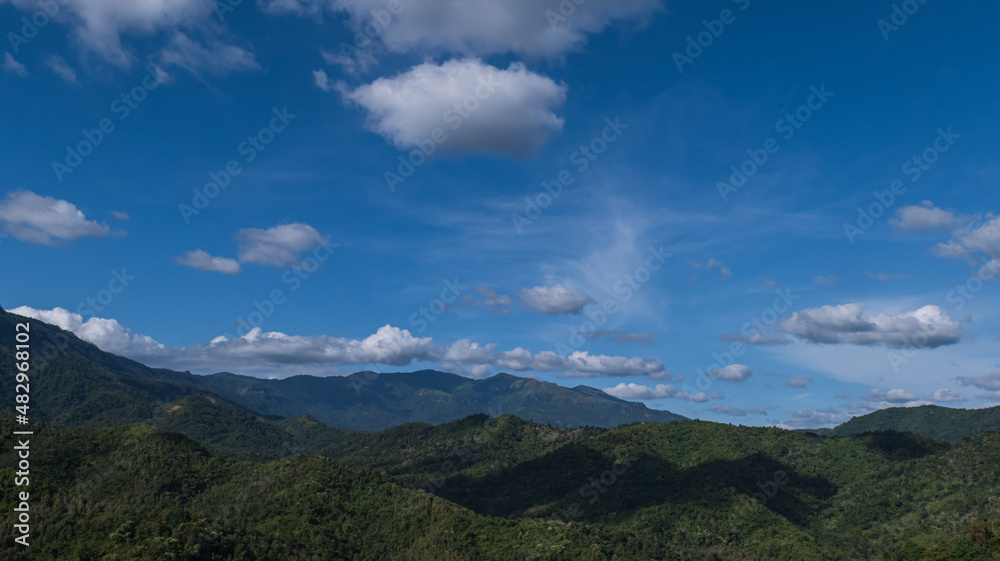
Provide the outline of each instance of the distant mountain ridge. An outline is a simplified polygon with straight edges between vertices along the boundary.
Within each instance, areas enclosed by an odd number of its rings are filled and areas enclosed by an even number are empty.
[[[568,387],[502,373],[480,381],[431,369],[408,373],[363,373],[329,377],[295,376],[286,379],[268,380],[222,372],[205,376],[151,367],[104,351],[55,326],[31,318],[33,347],[37,359],[32,364],[39,375],[35,416],[52,423],[74,426],[106,426],[148,421],[158,414],[158,407],[186,396],[208,393],[260,415],[290,418],[307,414],[332,427],[359,430],[380,430],[412,422],[440,424],[483,412],[494,416],[512,414],[526,420],[560,427],[593,426],[608,428],[642,421],[669,422],[686,419],[668,411],[648,409],[644,404],[622,400],[587,386]],[[0,367],[13,368],[14,324],[25,319],[0,309]],[[0,389],[4,403],[14,403],[11,387]]]
[[[931,438],[938,441],[954,444],[962,441],[967,438],[973,438],[993,430],[1000,429],[1000,406],[981,409],[960,409],[931,405],[924,405],[917,407],[899,407],[883,409],[861,416],[856,417],[832,429],[807,429],[802,431],[830,437],[850,436],[870,432],[889,431],[908,432]]]

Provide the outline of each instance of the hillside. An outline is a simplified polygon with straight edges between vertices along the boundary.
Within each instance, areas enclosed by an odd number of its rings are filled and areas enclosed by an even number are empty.
[[[941,442],[956,443],[981,435],[989,431],[1000,429],[1000,406],[982,409],[960,409],[929,405],[915,407],[900,407],[883,409],[862,416],[856,417],[832,429],[811,430],[802,432],[813,432],[822,436],[844,436],[889,430],[912,433],[928,437]]]
[[[540,423],[563,427],[586,426],[610,427],[641,421],[671,422],[685,418],[670,412],[650,409],[643,404],[621,400],[584,385],[573,389],[546,382],[501,373],[485,380],[474,380],[449,373],[427,370],[410,373],[375,374],[368,372],[328,377],[297,376],[280,380],[266,380],[226,373],[203,376],[148,367],[134,361],[107,353],[61,329],[32,319],[33,370],[40,374],[35,381],[40,399],[34,415],[45,421],[71,426],[109,426],[153,419],[161,405],[189,395],[209,394],[260,415],[290,418],[308,414],[327,425],[354,430],[379,430],[411,422],[440,424],[483,412],[495,416],[510,414]],[[13,368],[13,325],[22,317],[0,310],[0,368]],[[13,403],[13,387],[0,387],[0,398],[6,404]]]

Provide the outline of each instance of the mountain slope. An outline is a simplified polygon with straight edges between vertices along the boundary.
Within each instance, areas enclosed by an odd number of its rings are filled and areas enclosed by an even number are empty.
[[[871,432],[892,430],[902,432],[909,432],[953,444],[968,438],[974,438],[989,431],[1000,429],[1000,406],[991,408],[967,410],[930,405],[905,408],[901,407],[884,409],[854,418],[832,429],[817,431],[810,431],[825,436],[846,436]]]

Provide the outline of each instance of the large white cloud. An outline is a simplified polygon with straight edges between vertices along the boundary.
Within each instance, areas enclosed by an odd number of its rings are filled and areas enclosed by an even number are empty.
[[[83,316],[59,307],[49,310],[38,310],[28,307],[22,306],[9,310],[11,313],[40,320],[72,332],[82,339],[91,343],[108,352],[126,356],[151,356],[164,351],[165,347],[148,336],[136,334],[113,319],[91,317],[84,321]]]
[[[929,305],[916,310],[894,316],[864,314],[863,303],[852,303],[836,306],[826,306],[798,311],[777,325],[781,331],[814,343],[866,345],[882,345],[893,348],[914,347],[932,348],[955,343],[961,338],[961,324],[952,319],[937,306]]]
[[[527,306],[549,315],[570,314],[580,314],[583,308],[594,300],[586,294],[568,287],[562,284],[556,284],[552,286],[536,286],[532,288],[523,290],[519,294],[520,300]]]
[[[507,0],[499,3],[488,0],[464,0],[460,2],[441,0],[400,1],[402,8],[395,14],[388,13],[386,0],[265,0],[265,8],[272,12],[288,12],[316,15],[324,9],[345,12],[350,16],[352,27],[374,29],[374,33],[389,50],[399,52],[423,51],[428,52],[447,51],[481,55],[511,52],[525,55],[546,57],[557,56],[584,45],[587,34],[599,32],[616,20],[640,20],[661,9],[661,0]]]
[[[449,60],[442,64],[424,63],[394,77],[380,79],[352,90],[341,87],[342,97],[368,110],[367,128],[384,136],[400,149],[422,148],[424,152],[463,153],[498,153],[521,157],[536,153],[552,135],[561,132],[564,120],[552,112],[565,101],[566,87],[544,76],[528,71],[523,64],[514,62],[505,71],[475,59]]]
[[[0,202],[0,224],[3,230],[20,240],[32,243],[52,245],[58,240],[71,241],[84,236],[102,237],[110,235],[123,235],[123,232],[111,230],[106,223],[87,220],[86,215],[72,203],[50,197],[40,196],[30,191],[9,192],[5,199]]]
[[[550,351],[532,353],[522,348],[497,352],[495,344],[482,345],[462,339],[445,348],[429,337],[417,338],[408,330],[386,325],[361,340],[323,335],[297,336],[276,332],[264,332],[257,326],[242,336],[222,335],[205,344],[182,347],[166,347],[147,336],[135,334],[112,319],[91,318],[86,321],[79,315],[62,309],[40,310],[22,306],[11,312],[55,324],[108,351],[141,361],[152,366],[204,372],[231,371],[282,376],[306,372],[321,374],[330,372],[331,367],[369,364],[404,366],[417,362],[437,363],[479,376],[491,367],[501,370],[521,372],[559,372],[568,377],[599,377],[644,376],[651,379],[671,379],[673,375],[656,359],[594,355],[578,351],[564,357]]]
[[[691,395],[687,394],[668,384],[658,384],[654,387],[645,386],[640,384],[632,383],[621,383],[613,387],[603,388],[604,393],[623,399],[653,400],[671,398],[695,402],[704,402],[709,400],[708,396],[702,392]]]

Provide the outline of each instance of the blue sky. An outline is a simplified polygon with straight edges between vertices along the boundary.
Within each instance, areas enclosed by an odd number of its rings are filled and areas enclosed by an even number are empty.
[[[984,2],[854,2],[787,6],[743,0],[704,3],[645,0],[560,2],[391,2],[380,0],[186,0],[45,2],[0,0],[5,36],[0,87],[6,106],[0,161],[6,174],[0,201],[0,306],[66,327],[105,349],[154,365],[198,372],[230,371],[264,377],[439,368],[478,378],[504,371],[570,386],[584,384],[691,417],[736,423],[793,427],[829,426],[881,407],[928,403],[977,408],[1000,403],[1000,218],[996,57],[998,6]]]

